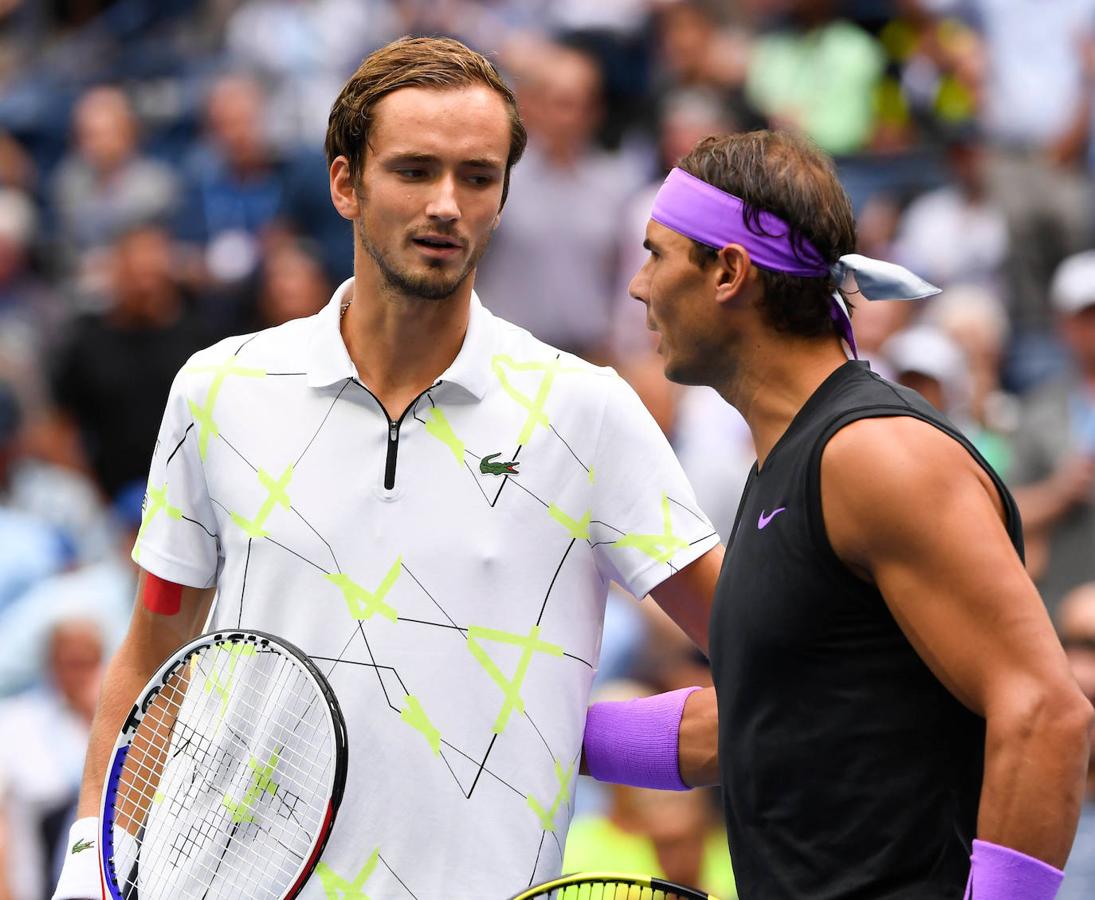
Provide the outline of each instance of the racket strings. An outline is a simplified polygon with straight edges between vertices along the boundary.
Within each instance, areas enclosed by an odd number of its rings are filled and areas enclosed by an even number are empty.
[[[581,886],[572,885],[566,888],[557,889],[548,894],[541,895],[547,900],[692,900],[674,892],[667,892],[637,885],[636,884],[600,884]]]
[[[274,652],[248,652],[250,644],[224,647],[207,646],[175,671],[149,705],[132,741],[121,775],[113,829],[115,839],[114,872],[123,895],[138,889],[143,897],[232,897],[259,898],[281,896],[271,885],[289,885],[309,854],[326,812],[335,762],[327,705],[309,675],[293,659]]]

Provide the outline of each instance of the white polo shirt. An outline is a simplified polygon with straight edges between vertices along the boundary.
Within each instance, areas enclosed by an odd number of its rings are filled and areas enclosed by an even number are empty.
[[[613,372],[556,350],[489,313],[473,295],[468,332],[453,365],[406,410],[386,411],[358,379],[339,331],[339,302],[352,288],[348,280],[319,314],[246,337],[230,338],[194,355],[175,379],[152,463],[144,522],[132,556],[160,578],[195,586],[217,585],[212,627],[250,626],[283,636],[308,653],[327,674],[347,719],[351,763],[341,812],[306,897],[495,898],[558,874],[571,813],[588,695],[598,658],[607,585],[614,579],[639,597],[718,543],[666,440],[633,391]]]

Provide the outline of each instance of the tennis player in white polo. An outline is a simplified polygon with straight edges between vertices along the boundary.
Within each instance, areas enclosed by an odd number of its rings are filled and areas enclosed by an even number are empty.
[[[675,789],[716,780],[713,697],[690,689],[626,704],[586,705],[598,658],[607,585],[615,580],[640,597],[650,592],[702,649],[722,550],[663,436],[634,393],[615,373],[556,350],[487,312],[472,291],[475,267],[501,214],[510,172],[526,142],[512,94],[488,61],[453,40],[405,39],[368,57],[334,104],[327,143],[333,202],[353,225],[355,274],[314,317],[218,344],[195,355],[175,380],[152,462],[144,520],[133,554],[143,571],[131,631],[109,670],[93,732],[74,843],[93,835],[103,765],[121,719],[157,662],[205,625],[257,627],[289,639],[311,656],[329,678],[347,717],[350,757],[346,795],[325,854],[303,895],[308,897],[493,898],[558,874],[581,757],[596,777]],[[55,897],[98,897],[97,877],[72,854]]]

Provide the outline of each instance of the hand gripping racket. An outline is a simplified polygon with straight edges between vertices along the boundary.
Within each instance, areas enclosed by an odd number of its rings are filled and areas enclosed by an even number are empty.
[[[717,899],[702,891],[652,877],[607,873],[580,873],[565,876],[530,888],[515,896],[510,900],[715,900]]]
[[[321,673],[303,653],[283,640],[261,632],[240,630],[204,634],[184,646],[165,662],[142,691],[123,726],[112,755],[103,792],[100,826],[100,863],[105,898],[116,900],[237,900],[278,900],[297,896],[318,861],[331,830],[345,784],[347,760],[346,727],[335,697]]]

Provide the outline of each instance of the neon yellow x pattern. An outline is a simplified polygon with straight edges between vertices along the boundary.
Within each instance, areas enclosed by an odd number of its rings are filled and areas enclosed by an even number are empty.
[[[398,578],[401,570],[402,560],[401,555],[395,561],[375,591],[371,592],[342,573],[329,574],[324,576],[342,591],[350,614],[356,620],[369,620],[376,612],[394,623],[398,616],[394,607],[383,601]]]
[[[498,734],[503,732],[513,711],[524,713],[524,703],[519,693],[534,652],[539,652],[554,656],[563,656],[563,647],[539,640],[539,626],[534,625],[527,636],[519,635],[479,626],[470,626],[467,636],[468,648],[504,694],[504,702],[492,730]],[[515,645],[523,649],[513,679],[507,679],[479,643],[480,639]]]
[[[199,427],[199,451],[201,458],[205,459],[208,447],[209,438],[219,436],[219,429],[213,417],[213,413],[220,390],[229,375],[254,378],[266,376],[266,370],[236,366],[236,358],[234,354],[219,365],[188,367],[183,371],[201,373],[215,373],[206,396],[204,405],[200,406],[192,399],[188,399],[188,405],[195,422]]]
[[[237,512],[230,513],[232,520],[251,538],[262,538],[268,536],[263,526],[277,504],[286,509],[290,508],[291,502],[286,489],[293,476],[293,467],[290,463],[280,477],[276,480],[260,467],[257,474],[261,485],[267,490],[268,494],[255,517],[249,520]]]
[[[536,799],[529,794],[527,802],[539,819],[543,830],[551,832],[555,830],[554,818],[562,802],[569,797],[569,785],[574,773],[574,764],[564,771],[560,762],[555,760],[555,770],[560,786],[552,803],[548,809],[544,809]]]
[[[364,886],[376,868],[379,857],[379,848],[376,848],[352,882],[348,881],[334,872],[326,863],[320,862],[316,867],[315,871],[320,879],[327,900],[371,900],[364,892]]]
[[[162,511],[171,518],[178,520],[182,518],[182,510],[170,505],[167,500],[167,485],[165,481],[161,488],[154,488],[150,486],[147,490],[147,501],[146,506],[135,542],[134,553],[135,560],[139,560],[141,540],[148,526],[156,517]]]
[[[254,805],[264,792],[275,795],[279,787],[273,780],[272,776],[279,759],[279,753],[275,750],[271,755],[268,763],[262,764],[254,757],[250,758],[249,765],[252,770],[251,784],[242,800],[237,803],[226,793],[223,799],[223,805],[230,811],[234,824],[254,822]]]
[[[617,547],[632,547],[661,563],[667,562],[678,551],[688,546],[688,542],[673,533],[669,496],[662,494],[663,532],[660,534],[644,534],[630,533],[613,543]]]

